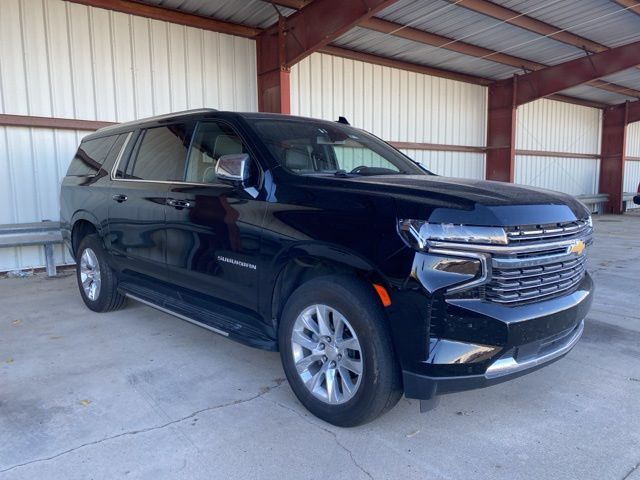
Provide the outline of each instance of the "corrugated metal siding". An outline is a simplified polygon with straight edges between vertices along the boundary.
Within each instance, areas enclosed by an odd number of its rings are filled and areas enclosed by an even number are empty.
[[[517,121],[516,148],[520,149],[592,154],[598,154],[600,150],[601,111],[597,109],[545,99],[541,99],[524,105],[519,108],[517,114]]]
[[[401,151],[410,157],[426,166],[431,171],[436,174],[450,177],[469,178],[483,180],[485,177],[485,154],[462,152],[449,152],[403,149]]]
[[[599,154],[600,148],[601,110],[545,99],[525,104],[518,109],[516,133],[516,148],[520,150],[529,150],[586,154]],[[575,159],[550,156],[530,156],[516,155],[515,180],[518,183],[567,192],[575,195],[598,193],[599,159]]]
[[[250,40],[56,0],[1,0],[0,5],[0,113],[110,121],[125,121],[168,112],[201,107],[248,111],[257,110],[255,43]],[[5,198],[0,209],[0,223],[38,221],[45,218],[58,220],[58,187],[81,136],[87,133],[9,127],[0,132],[0,180]],[[0,249],[0,270],[43,265],[43,260],[36,249]]]
[[[324,54],[313,54],[291,69],[291,106],[293,114],[333,120],[342,114],[355,126],[368,130],[386,140],[461,145],[483,146],[486,138],[486,88],[479,86],[362,62]]]
[[[623,191],[626,192],[637,192],[640,181],[640,161],[634,160],[626,160],[625,165]],[[628,125],[627,130],[626,156],[640,158],[640,122],[636,122]],[[630,202],[626,204],[628,209],[640,207]]]
[[[515,183],[523,184],[568,193],[574,195],[598,193],[598,179],[600,164],[600,160],[592,159],[581,159],[516,155],[515,162]]]
[[[291,108],[293,114],[331,120],[344,116],[355,126],[367,130],[388,141],[394,141],[459,145],[484,146],[486,136],[486,88],[479,86],[323,54],[313,54],[291,69]],[[474,154],[415,151],[409,155],[440,173],[450,171],[459,176],[470,176],[477,178],[484,175],[484,154]]]

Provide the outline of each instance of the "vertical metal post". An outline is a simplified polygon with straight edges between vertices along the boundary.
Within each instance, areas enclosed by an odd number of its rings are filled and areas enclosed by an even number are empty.
[[[49,277],[55,277],[57,274],[54,256],[54,250],[52,244],[45,244],[44,247],[46,266],[46,272]]]
[[[488,102],[487,144],[486,167],[486,179],[508,182],[514,182],[515,143],[516,107],[515,98],[517,87],[517,76],[509,79],[493,83],[489,87]]]
[[[599,179],[599,191],[609,195],[609,199],[604,213],[623,214],[623,188],[626,141],[626,127],[628,119],[629,102],[612,107],[606,108],[603,113],[600,174]]]

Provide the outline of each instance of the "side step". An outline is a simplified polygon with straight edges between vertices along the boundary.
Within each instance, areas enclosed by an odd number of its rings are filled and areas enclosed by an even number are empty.
[[[122,281],[117,288],[123,295],[181,319],[249,346],[272,351],[277,351],[277,342],[274,329],[255,317],[243,314],[223,305],[188,294],[183,294],[178,297],[173,291],[167,290],[158,285],[146,286],[141,282]]]

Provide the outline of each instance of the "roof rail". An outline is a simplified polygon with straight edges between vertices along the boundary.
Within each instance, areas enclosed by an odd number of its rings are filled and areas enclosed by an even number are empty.
[[[208,113],[213,112],[217,112],[217,109],[209,108],[200,108],[196,109],[193,109],[176,112],[169,113],[140,119],[133,120],[128,122],[118,123],[101,128],[96,132],[104,132],[112,129],[129,126],[130,125],[135,125],[152,121],[158,121],[171,118],[189,114]]]

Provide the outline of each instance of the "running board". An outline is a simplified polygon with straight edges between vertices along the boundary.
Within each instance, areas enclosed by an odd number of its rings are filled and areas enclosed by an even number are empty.
[[[208,330],[226,337],[229,337],[229,333],[211,326],[205,324],[181,314],[160,306],[150,301],[148,301],[142,298],[129,293],[125,293],[125,296],[139,302],[158,310],[171,315],[188,322]]]

